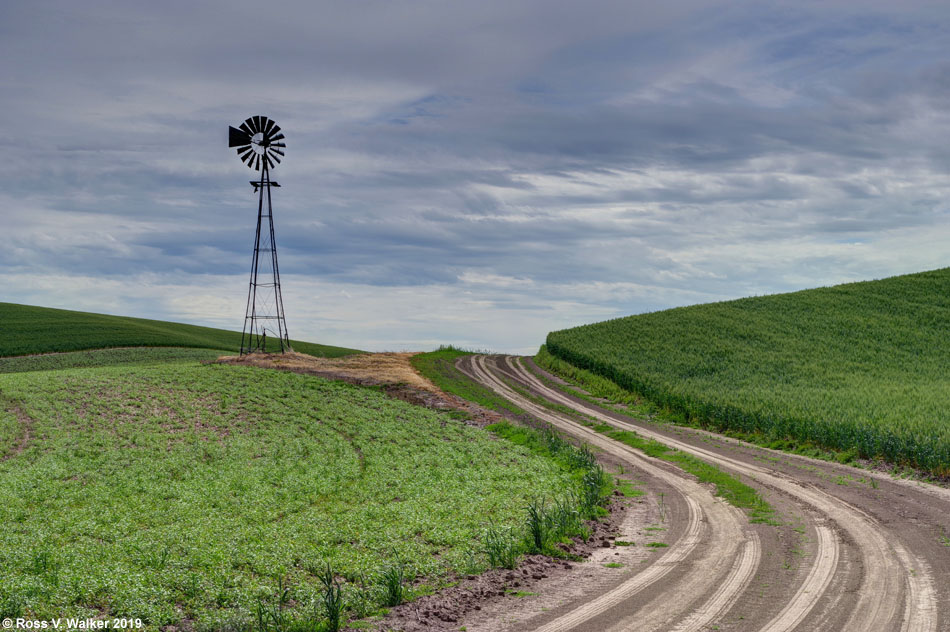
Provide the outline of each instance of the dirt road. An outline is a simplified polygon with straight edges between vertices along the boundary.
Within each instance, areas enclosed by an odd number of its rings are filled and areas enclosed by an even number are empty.
[[[950,490],[764,449],[702,431],[645,422],[610,411],[551,386],[556,381],[527,359],[507,356],[470,356],[460,359],[458,368],[534,416],[596,447],[611,461],[636,470],[638,478],[669,506],[671,527],[666,551],[627,570],[609,585],[598,584],[545,609],[525,607],[505,624],[508,630],[563,631],[737,630],[778,631],[830,630],[850,632],[950,630]],[[777,509],[780,525],[750,524],[745,514],[714,497],[711,490],[677,468],[599,434],[570,416],[539,404],[539,397],[617,428],[631,430],[712,463],[757,489]],[[467,630],[481,629],[477,620]]]

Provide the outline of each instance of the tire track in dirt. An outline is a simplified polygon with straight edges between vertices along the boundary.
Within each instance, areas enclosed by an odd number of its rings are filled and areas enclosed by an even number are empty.
[[[793,630],[801,623],[810,611],[809,604],[813,605],[817,598],[824,593],[832,579],[837,562],[838,554],[838,547],[829,545],[835,538],[834,532],[826,526],[818,525],[816,529],[819,541],[817,559],[804,583],[801,585],[793,598],[778,615],[761,629],[770,632],[785,632]]]
[[[792,629],[786,625],[791,620],[796,626],[808,615],[818,602],[828,585],[836,569],[839,555],[839,541],[830,530],[825,533],[831,537],[819,537],[815,563],[809,573],[803,584],[783,610],[784,617],[777,617],[773,624],[768,624],[763,628],[763,632],[781,632]],[[531,386],[548,396],[546,386],[532,374],[524,369],[520,362],[516,365],[512,357],[506,357],[505,362],[513,377],[520,378],[522,382]],[[565,398],[559,403],[573,407],[574,402]],[[739,597],[737,593],[729,606]],[[666,444],[671,443],[663,437]],[[695,619],[691,614],[689,621]]]
[[[858,632],[873,630],[900,630],[904,632],[933,632],[937,625],[936,592],[927,565],[896,542],[891,543],[887,534],[874,519],[859,509],[813,486],[803,486],[787,475],[704,449],[652,431],[623,419],[620,415],[606,413],[570,398],[544,384],[520,364],[509,361],[509,365],[517,376],[545,397],[602,421],[656,440],[754,479],[760,483],[799,499],[827,516],[855,540],[862,556],[864,575],[855,606],[844,630]],[[793,629],[808,614],[798,609],[787,609],[763,629],[772,632]],[[802,606],[814,605],[817,599],[811,592],[792,601],[802,601]],[[820,550],[816,564],[829,557],[826,551]],[[820,576],[816,576],[813,583],[818,584]]]
[[[838,539],[830,529],[823,525],[815,525],[818,536],[817,549],[814,563],[808,575],[793,597],[776,617],[762,628],[762,632],[786,632],[794,629],[814,608],[828,587],[835,572],[840,553]],[[510,356],[504,360],[514,376],[557,403],[577,409],[577,403],[562,395],[542,382],[533,374],[524,368],[520,361],[516,364]],[[638,433],[680,449],[680,445],[676,445],[668,437],[652,436],[636,428]],[[617,422],[600,415],[591,415],[601,421]],[[587,410],[582,412],[590,414]]]
[[[708,601],[673,628],[671,632],[693,632],[701,629],[729,610],[747,586],[759,563],[761,555],[761,548],[758,544],[758,538],[753,541],[746,542],[740,556],[739,564],[734,567],[728,579]],[[740,591],[732,588],[738,583],[742,585]]]
[[[661,596],[637,609],[636,629],[645,631],[667,626],[685,616],[678,629],[684,631],[698,630],[723,614],[745,589],[757,569],[761,554],[758,536],[744,531],[745,517],[741,512],[713,497],[708,490],[678,471],[671,471],[651,458],[575,423],[527,400],[491,374],[482,356],[475,356],[471,363],[471,374],[464,366],[460,369],[535,416],[575,435],[583,435],[588,442],[614,455],[669,484],[683,497],[689,509],[686,533],[658,560],[649,567],[604,594],[537,628],[535,632],[559,632],[574,629],[615,608],[666,576],[691,556],[700,558],[693,563],[706,572],[690,573],[676,579]],[[630,612],[625,612],[621,628],[630,626]],[[711,591],[711,597],[697,606],[697,598]],[[693,553],[700,541],[706,545]]]
[[[696,502],[687,495],[684,499],[689,507],[689,525],[687,531],[670,549],[665,555],[642,572],[603,595],[582,605],[565,615],[537,628],[534,632],[561,632],[573,629],[597,615],[619,604],[638,593],[648,586],[664,577],[686,558],[687,558],[701,541],[705,531],[702,521],[697,517],[701,515],[701,510]]]

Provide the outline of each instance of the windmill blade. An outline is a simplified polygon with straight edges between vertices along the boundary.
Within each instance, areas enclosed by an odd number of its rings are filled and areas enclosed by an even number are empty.
[[[236,150],[239,155],[243,153],[249,149],[251,149],[251,145],[247,145],[240,147]]]
[[[254,158],[255,160],[255,167],[254,165],[255,170],[260,170],[260,165],[261,161],[260,159],[260,155],[255,154]]]
[[[263,117],[259,115],[252,117],[254,120],[254,130],[256,134],[262,131],[262,122],[261,120]]]
[[[284,148],[286,147],[285,143],[279,142],[272,142],[270,146],[275,147],[280,147]]]
[[[281,133],[276,133],[279,132],[280,128],[279,127],[272,131],[274,131],[275,135],[270,138],[271,141],[278,141],[283,139],[286,137]]]
[[[270,155],[270,159],[277,164],[280,164],[281,160],[275,155]]]
[[[263,131],[265,137],[270,137],[272,130],[276,127],[276,123],[272,120],[268,119],[265,119],[265,125]]]
[[[249,151],[240,157],[242,161],[248,164],[248,166],[251,166],[252,158],[253,154],[254,154],[253,150],[249,150]]]
[[[229,147],[235,147],[241,145],[246,145],[250,143],[250,136],[240,129],[233,127],[229,127]]]
[[[249,137],[253,136],[254,132],[250,129],[249,123],[252,119],[248,119],[240,125],[240,129],[244,131]]]
[[[274,167],[274,163],[271,158],[267,155],[265,153],[264,158],[265,165],[268,169],[268,170]]]
[[[282,156],[286,155],[285,154],[284,152],[279,149],[276,149],[272,146],[268,148],[269,150]]]

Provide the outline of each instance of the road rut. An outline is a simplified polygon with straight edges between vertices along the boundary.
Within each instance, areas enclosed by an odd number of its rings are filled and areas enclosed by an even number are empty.
[[[744,516],[734,508],[713,497],[706,488],[675,470],[633,449],[598,434],[525,399],[488,371],[483,358],[475,358],[471,366],[472,376],[531,413],[563,430],[582,435],[587,442],[620,458],[628,463],[665,482],[680,493],[688,508],[688,525],[685,533],[659,560],[610,591],[535,629],[539,632],[557,632],[576,629],[630,599],[652,584],[662,579],[691,556],[697,557],[695,564],[708,572],[687,574],[670,585],[658,599],[668,603],[661,608],[651,601],[623,616],[621,626],[634,619],[638,630],[660,629],[685,616],[677,630],[699,630],[724,612],[745,588],[754,573],[760,558],[759,539],[743,528]],[[695,596],[712,593],[709,599],[696,605]],[[693,554],[702,541],[702,550]]]

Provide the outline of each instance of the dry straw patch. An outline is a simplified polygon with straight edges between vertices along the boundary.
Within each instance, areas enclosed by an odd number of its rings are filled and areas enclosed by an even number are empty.
[[[359,354],[336,358],[322,358],[294,352],[290,352],[283,354],[272,354],[256,353],[241,357],[233,356],[222,356],[218,361],[224,363],[245,365],[286,370],[335,378],[345,378],[363,384],[405,384],[414,388],[435,393],[441,393],[437,387],[418,373],[411,365],[409,359],[416,353],[410,352],[392,352]]]

